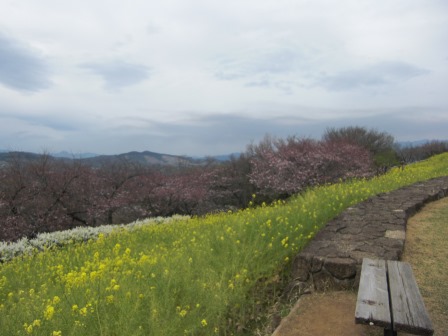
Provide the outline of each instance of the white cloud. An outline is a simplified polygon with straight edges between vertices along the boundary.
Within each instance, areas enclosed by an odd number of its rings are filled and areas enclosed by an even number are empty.
[[[412,136],[419,139],[419,132],[410,119],[404,124],[401,111],[415,108],[422,116],[422,125],[434,126],[434,137],[440,136],[439,127],[431,121],[436,120],[448,128],[447,120],[442,117],[448,107],[448,98],[445,91],[448,83],[448,3],[442,0],[405,0],[389,1],[273,0],[259,1],[177,0],[155,1],[81,0],[73,2],[24,0],[4,2],[0,14],[0,58],[12,66],[0,61],[0,118],[10,118],[12,113],[20,116],[15,129],[28,131],[22,146],[55,147],[82,147],[82,151],[118,152],[136,149],[166,150],[172,153],[194,154],[199,151],[211,154],[226,149],[244,148],[248,138],[260,138],[266,133],[307,132],[318,135],[319,128],[362,119],[369,126],[384,125],[395,131],[404,133],[390,123],[412,127]],[[7,144],[16,141],[10,131],[2,138]],[[52,137],[37,137],[48,129]],[[219,130],[233,135],[226,138]],[[386,114],[391,122],[383,123]]]

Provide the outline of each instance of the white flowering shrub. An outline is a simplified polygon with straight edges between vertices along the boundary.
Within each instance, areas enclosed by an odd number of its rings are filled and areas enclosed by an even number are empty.
[[[152,225],[165,224],[177,220],[185,220],[191,218],[188,216],[175,215],[171,217],[158,217],[140,220],[128,224],[110,225],[104,225],[96,227],[77,227],[73,229],[48,233],[39,233],[36,238],[30,239],[25,237],[15,242],[0,242],[0,262],[7,262],[15,257],[40,251],[50,248],[62,246],[78,242],[86,242],[91,239],[96,239],[100,233],[106,235],[118,229],[134,230],[143,226]]]

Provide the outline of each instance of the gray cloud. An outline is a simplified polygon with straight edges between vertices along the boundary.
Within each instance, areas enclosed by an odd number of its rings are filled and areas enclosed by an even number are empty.
[[[296,84],[291,81],[284,80],[284,77],[290,75],[298,70],[306,62],[306,58],[299,49],[287,48],[282,47],[277,50],[258,50],[249,52],[245,54],[233,56],[222,60],[218,63],[219,70],[215,71],[215,77],[220,80],[243,80],[246,87],[260,87],[277,89],[289,95]]]
[[[150,70],[148,66],[120,61],[109,62],[85,63],[81,65],[81,67],[89,70],[93,73],[100,76],[105,82],[105,87],[110,90],[117,90],[129,86],[137,84],[149,78],[150,76]]]
[[[226,114],[198,116],[191,116],[184,121],[172,122],[161,122],[148,119],[138,121],[146,127],[133,128],[118,127],[104,133],[114,134],[113,139],[107,139],[107,144],[114,147],[115,152],[126,152],[131,148],[135,150],[150,150],[164,153],[195,156],[224,154],[234,152],[244,151],[247,145],[253,142],[257,143],[267,134],[284,139],[289,136],[308,137],[319,139],[328,127],[360,126],[388,132],[394,136],[397,141],[406,140],[416,140],[424,138],[433,139],[446,139],[446,129],[448,125],[448,119],[431,121],[420,117],[424,111],[436,111],[428,107],[407,107],[405,108],[376,111],[376,115],[371,115],[372,111],[354,110],[350,111],[353,117],[339,117],[323,120],[317,120],[292,114],[277,117],[263,118],[250,117],[234,114]],[[89,147],[83,150],[91,150]]]
[[[145,1],[136,6],[129,2],[115,2],[102,12],[99,0],[56,6],[46,2],[30,2],[25,6],[17,6],[16,1],[3,1],[0,34],[0,143],[16,144],[20,139],[22,150],[43,147],[81,152],[115,153],[145,149],[176,154],[198,155],[243,150],[251,140],[258,141],[266,132],[281,137],[290,135],[317,136],[328,126],[358,125],[372,127],[413,139],[446,137],[447,122],[446,67],[448,23],[445,1],[441,0],[427,2],[400,0],[392,2],[370,1],[366,2],[296,1],[223,1],[205,6],[203,1]],[[395,107],[428,104],[441,109],[422,107],[410,117],[410,108],[399,110]],[[51,88],[39,94],[16,94],[42,90],[51,84]],[[2,111],[12,111],[8,118],[1,118]],[[41,54],[38,46],[45,48],[45,55]],[[128,120],[130,114],[141,119]]]
[[[296,50],[288,49],[279,49],[281,50],[265,51],[256,51],[245,55],[241,55],[235,58],[229,58],[221,61],[219,66],[220,68],[214,75],[219,79],[226,80],[230,80],[254,76],[257,75],[271,75],[288,73],[294,70],[300,55]]]
[[[55,134],[61,135],[66,134],[79,134],[84,131],[88,130],[92,127],[98,129],[98,127],[95,123],[95,118],[91,118],[92,114],[68,106],[62,114],[60,110],[51,111],[30,112],[26,109],[13,107],[0,111],[0,133],[3,137],[12,135],[10,142],[14,142],[18,139],[14,136],[17,134],[39,134],[43,137],[51,136]],[[32,145],[34,140],[30,139]],[[48,145],[43,142],[42,145]]]
[[[201,116],[191,115],[182,121],[172,122],[162,122],[138,118],[139,127],[118,126],[103,132],[109,134],[114,134],[114,139],[108,140],[108,145],[113,144],[116,151],[123,152],[127,148],[131,147],[137,150],[152,150],[172,154],[189,155],[193,156],[223,154],[244,151],[247,145],[253,142],[258,142],[267,133],[285,137],[296,133],[301,125],[309,124],[308,120],[298,117],[293,120],[278,118],[261,119],[233,114],[212,114]],[[127,119],[116,123],[122,125],[126,122],[134,124],[134,120]],[[316,135],[307,132],[306,136]]]
[[[49,78],[49,70],[46,62],[38,53],[17,41],[0,33],[0,82],[5,86],[17,91],[26,92],[34,92],[46,89],[51,85]]]
[[[64,119],[46,120],[44,116],[32,118],[14,118],[12,114],[0,118],[0,141],[4,146],[16,149],[40,152],[44,149],[55,151],[67,150],[75,153],[82,152],[92,152],[102,154],[114,154],[128,152],[134,150],[140,151],[149,150],[162,153],[193,156],[225,154],[244,151],[251,142],[257,143],[267,134],[281,138],[294,135],[302,137],[320,138],[327,127],[360,126],[388,132],[394,136],[396,140],[445,139],[448,126],[448,118],[432,118],[424,117],[425,113],[438,114],[440,110],[429,107],[410,107],[386,110],[348,110],[350,117],[336,117],[339,114],[335,108],[335,117],[323,120],[313,119],[312,115],[319,114],[319,109],[314,108],[298,107],[296,113],[291,112],[281,116],[260,118],[245,116],[239,113],[196,115],[190,112],[184,112],[184,120],[167,122],[137,115],[97,122],[90,118],[83,123]],[[311,117],[301,117],[305,111]],[[329,113],[328,109],[322,112]]]
[[[415,77],[424,75],[429,73],[427,69],[420,68],[404,62],[394,61],[390,61],[386,62],[381,62],[358,69],[340,72],[334,75],[323,75],[316,83],[331,91],[339,91],[350,90],[370,86],[378,86],[408,80]]]

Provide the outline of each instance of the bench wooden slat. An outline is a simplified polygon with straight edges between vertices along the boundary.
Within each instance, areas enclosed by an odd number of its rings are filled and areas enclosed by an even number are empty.
[[[412,271],[410,264],[405,262],[387,261],[389,280],[389,287],[391,295],[391,303],[393,315],[394,330],[398,331],[402,331],[414,334],[423,335],[433,335],[434,330],[430,319],[426,311],[422,298],[414,277]]]
[[[355,316],[355,323],[370,324],[382,327],[387,329],[391,329],[391,321],[389,303],[386,269],[386,264],[384,260],[375,260],[364,258],[363,260],[360,283],[358,294]]]

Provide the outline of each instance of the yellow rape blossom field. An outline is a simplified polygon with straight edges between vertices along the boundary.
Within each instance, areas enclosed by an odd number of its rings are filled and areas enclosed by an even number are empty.
[[[388,191],[423,180],[448,174],[448,154],[443,154],[422,162],[407,166],[404,170],[397,168],[382,176],[367,180],[357,180],[313,188],[288,200],[246,209],[231,213],[212,214],[204,217],[172,221],[167,224],[143,226],[132,231],[118,229],[108,236],[102,235],[85,243],[77,243],[17,257],[0,265],[0,326],[2,335],[121,335],[255,335],[251,321],[255,320],[260,308],[260,293],[263,289],[263,279],[271,279],[285,270],[296,254],[326,222],[348,207],[378,193]]]

